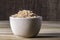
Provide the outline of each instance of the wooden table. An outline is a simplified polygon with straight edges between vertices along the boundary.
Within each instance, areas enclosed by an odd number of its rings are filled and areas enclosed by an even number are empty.
[[[0,35],[0,40],[60,40],[60,37],[56,37],[50,36],[51,37],[47,36],[48,37],[44,36],[46,37],[42,36],[39,36],[35,38],[27,38],[17,37],[13,35]]]
[[[40,29],[42,30],[41,33],[37,34],[39,35],[34,38],[26,38],[14,36],[10,29],[11,28],[0,28],[0,40],[60,40],[60,33],[47,33],[43,33],[45,29],[44,30]],[[59,30],[58,28],[56,31]],[[53,32],[55,30],[51,31]],[[46,31],[45,30],[45,32],[46,32]]]

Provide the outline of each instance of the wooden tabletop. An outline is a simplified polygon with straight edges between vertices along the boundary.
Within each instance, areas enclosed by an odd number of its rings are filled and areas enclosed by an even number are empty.
[[[0,40],[60,40],[60,37],[55,37],[51,36],[49,37],[39,36],[41,37],[38,36],[34,38],[27,38],[19,37],[12,35],[0,35]]]
[[[11,28],[0,28],[0,40],[60,40],[60,33],[42,33],[45,31],[43,30],[44,31],[40,33],[34,38],[25,38],[12,35],[14,34],[10,31],[12,30],[8,30]]]

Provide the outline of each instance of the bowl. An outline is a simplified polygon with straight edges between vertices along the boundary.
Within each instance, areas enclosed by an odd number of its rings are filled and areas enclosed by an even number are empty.
[[[14,35],[22,37],[33,37],[37,36],[37,35],[39,32],[41,27],[41,23],[42,17],[40,16],[38,16],[34,18],[19,18],[10,16],[9,19],[10,19],[10,23],[11,29]]]

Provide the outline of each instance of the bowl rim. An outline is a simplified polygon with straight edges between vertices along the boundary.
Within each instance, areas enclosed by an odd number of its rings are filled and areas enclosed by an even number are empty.
[[[16,19],[32,19],[41,18],[42,20],[42,16],[33,17],[31,18],[32,17],[27,18],[23,18],[15,17],[10,16],[9,18]]]

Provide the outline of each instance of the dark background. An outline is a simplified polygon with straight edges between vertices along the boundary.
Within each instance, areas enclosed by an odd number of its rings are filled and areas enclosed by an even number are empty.
[[[35,13],[43,17],[43,20],[52,21],[60,21],[60,0],[0,0],[0,20],[8,20],[10,15],[17,13],[18,11],[24,9],[31,10]]]

